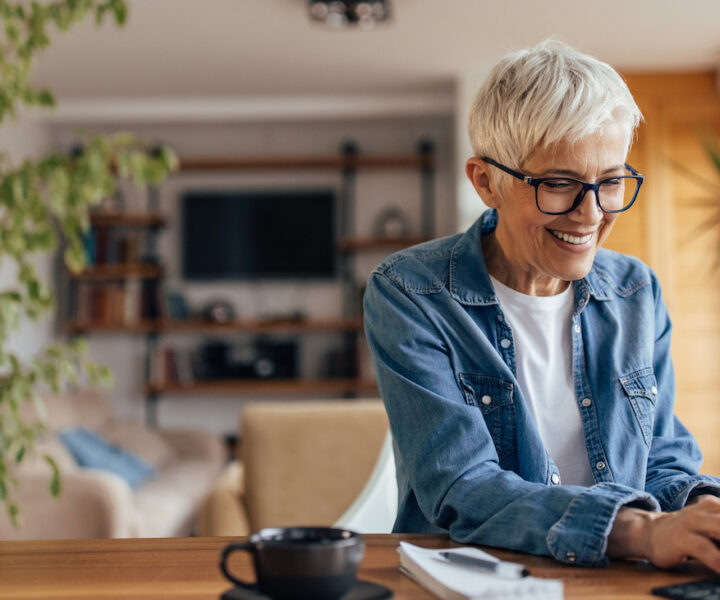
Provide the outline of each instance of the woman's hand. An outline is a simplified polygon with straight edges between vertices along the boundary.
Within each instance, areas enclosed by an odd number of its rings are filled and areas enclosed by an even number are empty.
[[[618,513],[608,540],[608,555],[612,558],[644,558],[661,568],[673,567],[689,558],[694,558],[716,572],[720,572],[720,551],[714,540],[720,540],[720,499],[705,494],[696,498],[681,510],[667,513],[654,513],[632,508],[623,508]]]

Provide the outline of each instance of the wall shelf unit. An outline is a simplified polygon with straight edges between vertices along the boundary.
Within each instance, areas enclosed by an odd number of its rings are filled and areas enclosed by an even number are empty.
[[[249,380],[231,380],[201,381],[189,384],[172,383],[168,384],[148,384],[147,389],[148,394],[162,395],[179,394],[270,394],[285,395],[320,394],[330,393],[342,395],[377,391],[376,381],[364,381],[353,378],[331,378],[325,379],[297,378],[295,379]]]
[[[162,277],[163,270],[161,265],[152,263],[120,263],[116,264],[100,264],[90,266],[80,273],[70,273],[69,278],[79,280],[123,280],[131,277],[135,277],[141,279],[157,279]]]
[[[68,323],[68,333],[77,334],[95,331],[123,333],[129,328],[137,333],[178,334],[194,333],[212,335],[222,334],[251,333],[261,334],[266,333],[296,334],[316,332],[362,331],[362,322],[359,318],[339,319],[311,319],[294,321],[248,320],[238,320],[225,324],[214,323],[199,319],[173,320],[160,319],[146,320],[134,323],[119,322],[111,323],[79,321],[75,320]]]
[[[290,320],[246,319],[219,324],[196,318],[166,319],[160,301],[164,271],[157,249],[157,235],[166,224],[166,216],[159,211],[159,189],[149,188],[146,212],[99,212],[91,216],[91,224],[96,231],[110,232],[136,230],[145,238],[140,259],[129,262],[97,261],[79,275],[67,275],[71,285],[97,286],[117,289],[130,282],[143,291],[142,309],[129,319],[129,311],[81,314],[69,314],[64,327],[69,335],[86,335],[95,333],[144,336],[145,342],[145,396],[146,420],[153,425],[157,425],[157,406],[161,397],[166,395],[251,394],[296,397],[311,394],[333,394],[350,398],[360,394],[377,393],[376,382],[362,379],[358,371],[358,345],[362,331],[362,314],[355,270],[355,253],[373,250],[392,251],[428,240],[434,236],[434,143],[425,139],[419,141],[416,153],[363,155],[354,142],[345,142],[337,155],[181,157],[179,174],[233,172],[263,170],[331,170],[340,174],[337,250],[342,298],[341,317]],[[191,379],[157,381],[157,373],[166,374],[166,358],[161,358],[160,367],[152,362],[168,350],[159,350],[159,339],[179,334],[218,335],[282,335],[301,336],[325,332],[341,335],[344,366],[351,365],[347,375],[341,369],[334,377],[278,379]],[[366,169],[415,169],[421,177],[421,223],[418,235],[398,237],[357,236],[354,220],[357,171]],[[155,298],[153,308],[148,311],[146,295]]]
[[[300,170],[319,169],[335,170],[376,168],[381,169],[388,169],[409,168],[413,169],[432,168],[434,164],[431,152],[424,152],[420,154],[398,155],[359,155],[346,152],[342,155],[327,156],[323,155],[309,156],[247,157],[186,157],[180,159],[180,173],[221,171],[302,169]]]
[[[397,250],[427,241],[431,238],[427,237],[413,237],[391,238],[376,237],[356,238],[347,237],[338,240],[338,250],[342,252],[350,252],[368,250]]]
[[[158,212],[140,212],[132,213],[110,212],[99,212],[91,215],[90,218],[91,225],[95,227],[116,227],[120,226],[137,227],[161,227],[165,225],[166,221],[164,215]]]

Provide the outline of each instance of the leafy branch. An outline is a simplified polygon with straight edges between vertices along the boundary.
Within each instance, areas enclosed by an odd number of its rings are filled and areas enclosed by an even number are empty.
[[[55,151],[36,161],[25,160],[18,166],[10,165],[7,160],[0,161],[0,266],[15,273],[16,286],[0,290],[0,504],[4,503],[13,522],[19,523],[20,509],[13,500],[13,491],[19,483],[13,475],[15,467],[35,451],[35,440],[44,428],[36,419],[29,419],[22,407],[33,401],[40,416],[44,413],[40,396],[43,389],[58,393],[67,383],[78,383],[84,376],[94,384],[111,381],[112,377],[108,369],[85,359],[86,343],[80,340],[50,345],[28,360],[8,350],[8,340],[24,318],[37,319],[55,308],[51,286],[39,278],[34,265],[37,256],[54,252],[63,243],[65,265],[74,272],[80,272],[86,265],[83,237],[90,227],[89,210],[114,193],[117,177],[132,179],[139,186],[158,183],[177,166],[177,160],[170,148],[147,145],[131,134],[123,133],[107,137],[94,137],[85,141],[82,151],[70,156]],[[32,66],[37,55],[50,44],[49,30],[53,27],[64,32],[93,13],[98,24],[109,14],[119,26],[127,20],[127,6],[124,0],[60,0],[43,3],[0,0],[0,123],[8,116],[14,117],[19,104],[50,106],[55,102],[50,90],[33,88],[29,80]],[[60,473],[51,456],[43,456],[51,471],[50,494],[60,493]]]
[[[53,26],[63,33],[73,25],[82,21],[90,14],[94,12],[97,24],[102,23],[106,14],[112,15],[117,25],[122,25],[126,22],[128,11],[124,0],[59,0],[47,3],[0,0],[0,100],[0,123],[8,115],[14,116],[19,102],[28,105],[53,106],[55,102],[54,97],[48,89],[35,89],[29,82],[30,73],[36,56],[50,45],[49,28]]]

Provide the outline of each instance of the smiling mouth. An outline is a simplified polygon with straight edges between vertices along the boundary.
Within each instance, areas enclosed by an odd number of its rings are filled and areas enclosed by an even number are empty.
[[[576,236],[562,232],[554,230],[547,230],[557,238],[565,242],[575,245],[579,245],[584,244],[591,240],[594,234],[588,234],[581,236]]]

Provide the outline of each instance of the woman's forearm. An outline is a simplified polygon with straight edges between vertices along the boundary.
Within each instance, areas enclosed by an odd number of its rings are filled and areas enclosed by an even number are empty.
[[[650,537],[650,531],[652,523],[661,513],[657,513],[630,507],[623,507],[618,512],[614,521],[612,529],[608,539],[607,555],[611,558],[649,558],[647,551]]]

